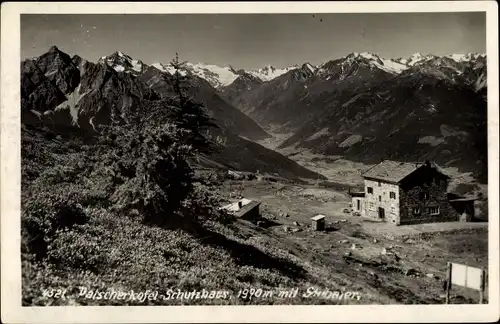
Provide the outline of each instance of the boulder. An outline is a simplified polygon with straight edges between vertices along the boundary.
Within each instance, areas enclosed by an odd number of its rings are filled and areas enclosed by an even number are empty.
[[[407,276],[412,276],[412,275],[416,276],[418,273],[418,271],[417,270],[412,268],[409,268],[405,270],[404,274]]]
[[[285,212],[281,212],[280,210],[279,215],[281,217],[286,217],[284,218],[288,217],[288,214]]]

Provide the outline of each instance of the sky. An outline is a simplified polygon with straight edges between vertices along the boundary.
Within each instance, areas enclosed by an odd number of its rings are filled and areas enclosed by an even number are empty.
[[[236,69],[255,69],[270,65],[280,68],[303,63],[320,64],[356,52],[371,52],[385,58],[408,57],[414,53],[444,55],[453,53],[486,52],[486,16],[484,12],[448,12],[444,13],[350,13],[310,14],[165,14],[99,15],[51,14],[21,15],[21,53],[22,59],[38,56],[44,53],[53,45],[71,55],[77,54],[90,61],[96,61],[102,56],[120,51],[149,64],[158,62],[167,64],[178,52],[181,60],[197,63],[215,64],[222,66],[232,65]]]

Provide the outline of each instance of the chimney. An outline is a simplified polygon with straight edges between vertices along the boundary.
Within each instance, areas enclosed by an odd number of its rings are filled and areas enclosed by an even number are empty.
[[[242,200],[238,201],[238,209],[241,209],[243,205],[242,206],[242,201],[240,201]]]

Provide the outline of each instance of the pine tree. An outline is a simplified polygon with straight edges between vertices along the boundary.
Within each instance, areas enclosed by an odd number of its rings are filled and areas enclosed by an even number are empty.
[[[195,151],[207,152],[213,148],[213,143],[204,136],[203,132],[209,128],[214,127],[218,127],[210,117],[203,104],[197,103],[189,93],[185,76],[182,76],[181,72],[185,67],[186,62],[181,62],[177,52],[175,58],[169,63],[175,70],[173,88],[175,95],[174,101],[175,111],[174,113],[176,125],[181,128],[187,130],[186,135],[184,139],[186,143],[192,145]]]

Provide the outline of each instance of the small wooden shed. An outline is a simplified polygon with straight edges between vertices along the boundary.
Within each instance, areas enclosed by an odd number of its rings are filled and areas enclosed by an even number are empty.
[[[458,198],[448,200],[450,204],[456,212],[458,216],[458,221],[465,222],[469,222],[474,220],[475,216],[475,212],[474,203],[477,198],[467,197],[456,197]]]
[[[250,221],[258,221],[261,217],[259,210],[260,202],[244,198],[240,200],[222,207],[221,208],[232,214],[236,217]]]
[[[325,216],[323,215],[317,215],[311,218],[312,222],[312,226],[313,230],[317,231],[321,231],[325,229]]]

